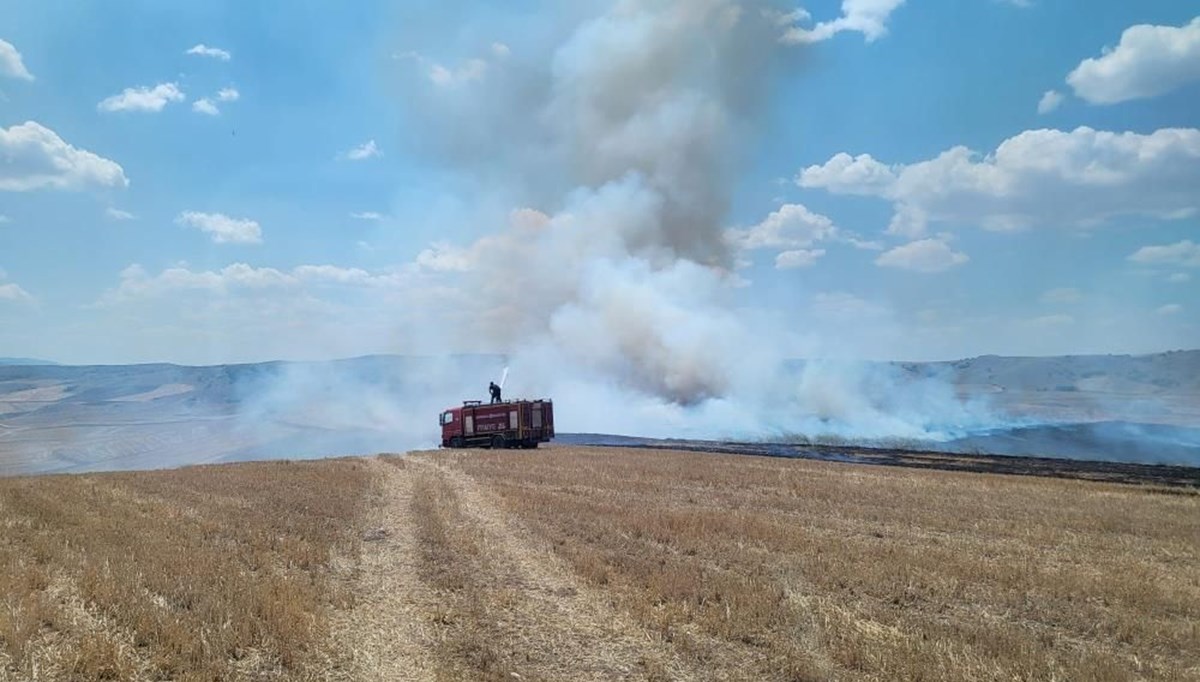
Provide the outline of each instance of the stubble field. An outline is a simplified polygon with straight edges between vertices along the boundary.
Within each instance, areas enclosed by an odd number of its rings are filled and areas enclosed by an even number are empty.
[[[0,679],[633,679],[824,680],[1200,679],[1200,497],[1196,490],[698,453],[557,446],[534,451],[438,451],[375,458],[202,467],[164,472],[0,479]]]

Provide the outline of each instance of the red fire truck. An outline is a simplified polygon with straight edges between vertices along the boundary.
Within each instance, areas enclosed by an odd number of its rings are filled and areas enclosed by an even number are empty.
[[[443,447],[535,448],[542,442],[547,442],[554,436],[553,405],[550,399],[518,400],[487,404],[477,401],[464,401],[463,406],[446,409],[440,416]]]

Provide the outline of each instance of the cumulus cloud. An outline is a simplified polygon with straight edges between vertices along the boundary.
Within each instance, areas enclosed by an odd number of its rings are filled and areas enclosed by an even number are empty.
[[[1157,314],[1165,316],[1175,315],[1183,311],[1183,306],[1176,303],[1170,303],[1172,304],[1167,304],[1160,307],[1156,310]]]
[[[486,61],[479,59],[471,59],[456,67],[448,67],[435,63],[429,65],[428,78],[438,86],[449,87],[480,80],[485,76],[488,66]]]
[[[380,221],[384,219],[384,217],[381,213],[370,211],[364,212],[354,212],[350,214],[350,217],[358,220],[371,221]]]
[[[105,210],[106,217],[115,221],[127,221],[136,219],[136,216],[130,212],[112,207],[110,207]]]
[[[212,97],[206,97],[195,100],[192,105],[192,110],[197,113],[213,116],[219,115],[222,112],[215,102],[232,102],[237,101],[240,97],[240,93],[234,88],[228,87],[220,90]]]
[[[360,269],[325,264],[315,265],[301,265],[289,270],[254,266],[244,263],[234,263],[215,270],[198,270],[182,265],[167,268],[156,274],[152,274],[139,264],[132,264],[120,272],[118,285],[101,296],[100,304],[107,305],[199,292],[212,295],[227,296],[251,293],[286,293],[306,288],[323,287],[346,287],[376,290],[402,288],[411,281],[412,274],[404,272],[373,273]]]
[[[56,189],[77,190],[108,187],[126,187],[128,183],[121,166],[110,160],[68,144],[53,131],[32,121],[5,129],[0,128],[0,155],[5,161],[0,167],[0,191],[27,191],[41,189]]]
[[[456,65],[447,65],[431,59],[417,52],[410,51],[393,56],[394,58],[411,60],[417,64],[428,81],[441,88],[454,88],[482,81],[487,75],[492,63],[486,59],[479,57],[467,59]],[[511,54],[511,49],[505,44],[497,42],[490,46],[490,55],[493,61],[506,60]]]
[[[781,252],[776,257],[774,266],[778,269],[792,269],[809,267],[815,264],[826,252],[822,249],[794,249]]]
[[[253,220],[232,218],[220,213],[211,214],[189,211],[181,213],[174,222],[182,226],[196,228],[209,235],[214,243],[221,244],[229,243],[236,244],[258,244],[262,242],[260,224]]]
[[[835,155],[823,165],[809,167],[803,170],[795,181],[802,187],[811,188],[816,187],[823,188],[834,193],[842,194],[886,196],[892,189],[896,182],[896,171],[872,158],[869,154],[863,154],[853,157],[843,152]]]
[[[1057,109],[1064,100],[1064,96],[1060,93],[1054,90],[1049,90],[1044,93],[1037,106],[1037,112],[1040,114],[1047,114]]]
[[[1073,88],[1075,95],[1093,104],[1109,104],[1161,95],[1200,80],[1200,16],[1180,27],[1142,24],[1129,27],[1123,32],[1118,47],[1106,51],[1100,57],[1084,59],[1067,77],[1067,83]]]
[[[808,29],[793,25],[785,32],[781,40],[786,43],[812,43],[826,40],[841,32],[848,31],[862,33],[867,43],[872,42],[886,35],[888,21],[892,13],[903,4],[906,0],[843,0],[841,7],[841,16],[835,19],[818,23],[813,27]],[[807,11],[787,15],[799,23],[806,23],[811,18]]]
[[[878,266],[895,268],[930,274],[941,272],[964,264],[970,260],[966,254],[952,250],[945,242],[939,239],[923,239],[893,248],[876,258],[875,262]]]
[[[1191,280],[1190,274],[1182,272],[1176,272],[1178,273],[1173,273],[1168,277],[1168,281],[1175,283],[1185,283]]]
[[[220,112],[219,108],[210,100],[207,98],[202,98],[193,102],[192,109],[195,112],[211,116],[217,116]]]
[[[147,86],[126,88],[120,94],[111,96],[101,101],[97,106],[99,111],[104,112],[136,111],[141,112],[160,112],[167,104],[184,100],[185,96],[175,83],[162,83],[152,87]]]
[[[383,154],[373,139],[372,139],[345,152],[340,155],[343,159],[354,161],[361,161],[376,157],[381,157]]]
[[[210,47],[200,43],[187,50],[184,54],[213,58],[222,61],[231,61],[231,53],[226,50],[214,47]]]
[[[0,38],[0,75],[23,80],[30,81],[35,80],[33,75],[29,72],[24,64],[22,56],[18,50],[10,43]]]
[[[18,285],[14,283],[0,283],[0,302],[8,301],[11,302],[32,302],[33,298],[28,292]]]
[[[418,266],[433,272],[467,272],[474,269],[479,250],[475,249],[460,249],[446,243],[438,242],[420,252],[415,260]]]
[[[1200,267],[1200,245],[1189,240],[1183,240],[1174,244],[1166,245],[1156,245],[1143,247],[1128,257],[1131,261],[1147,265],[1177,265],[1189,267]]]
[[[837,228],[829,217],[812,212],[802,204],[786,204],[770,214],[759,224],[749,228],[729,230],[728,237],[735,246],[744,250],[771,248],[776,249],[796,249],[808,247],[816,242],[836,236]]]
[[[1108,132],[1081,127],[1069,132],[1047,129],[1025,131],[1002,142],[994,152],[983,155],[961,146],[950,149],[932,159],[908,165],[886,165],[865,154],[855,157],[843,153],[801,171],[795,181],[803,188],[823,188],[833,193],[872,196],[893,201],[894,213],[888,232],[911,237],[923,237],[930,222],[975,225],[994,230],[1018,229],[1039,226],[1094,226],[1121,215],[1138,215],[1169,219],[1185,217],[1200,209],[1200,134],[1198,129],[1161,129],[1149,134]]]

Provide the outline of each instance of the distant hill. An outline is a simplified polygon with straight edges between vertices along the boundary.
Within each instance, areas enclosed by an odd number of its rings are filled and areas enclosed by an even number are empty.
[[[901,363],[902,367],[911,372],[925,374],[949,373],[957,385],[1029,391],[1089,392],[1131,394],[1200,394],[1200,350],[1180,350],[1146,355],[1101,355],[1034,357],[983,356],[949,362],[921,363]]]
[[[164,364],[70,366],[29,359],[0,359],[0,474],[164,467],[203,462],[282,457],[298,458],[427,447],[437,442],[436,414],[447,405],[466,397],[486,398],[486,381],[500,375],[508,360],[499,355],[465,355],[444,357],[371,356],[326,362],[272,362],[198,367]],[[947,387],[991,416],[987,427],[1020,428],[1040,425],[1100,424],[1094,427],[1053,431],[988,433],[963,444],[973,450],[1046,455],[1128,459],[1133,445],[1143,444],[1155,451],[1137,461],[1165,461],[1169,448],[1198,448],[1191,433],[1142,428],[1143,424],[1193,428],[1200,423],[1200,349],[1137,356],[983,357],[931,363],[863,363],[866,376],[879,369],[883,379],[862,389],[880,391],[930,379],[937,390]],[[580,406],[564,404],[559,411],[560,431],[571,430]],[[786,366],[799,382],[807,362],[797,359]],[[1098,453],[1100,440],[1114,445]]]
[[[55,365],[59,364],[52,361],[39,359],[27,358],[4,357],[0,357],[0,365],[10,366],[13,365],[28,365],[32,366],[45,365]]]

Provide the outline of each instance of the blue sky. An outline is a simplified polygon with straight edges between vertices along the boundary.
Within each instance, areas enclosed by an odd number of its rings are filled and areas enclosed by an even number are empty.
[[[720,335],[724,324],[769,341],[778,354],[930,359],[987,354],[1137,353],[1200,346],[1200,20],[1193,1],[848,0],[804,3],[659,0],[572,3],[382,2],[66,2],[13,0],[0,6],[0,352],[77,363],[163,361],[206,363],[381,353],[496,351],[629,334],[630,314],[708,316],[695,333]],[[652,331],[667,348],[692,319]],[[622,84],[609,82],[609,57],[629,69]],[[613,304],[610,286],[630,296]]]

